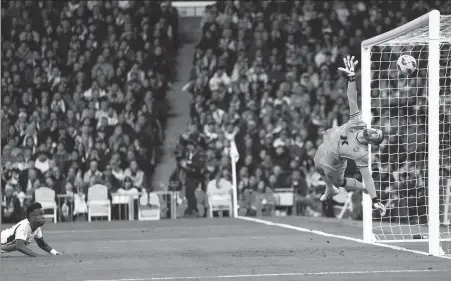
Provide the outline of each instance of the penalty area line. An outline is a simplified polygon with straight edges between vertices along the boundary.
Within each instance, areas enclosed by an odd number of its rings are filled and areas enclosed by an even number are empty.
[[[409,249],[402,247],[391,245],[384,244],[380,243],[368,243],[361,239],[354,238],[347,236],[337,235],[316,230],[308,229],[300,227],[293,226],[288,224],[276,223],[260,219],[238,216],[237,219],[239,219],[253,222],[263,224],[270,226],[275,226],[279,227],[293,230],[306,233],[312,233],[317,235],[345,240],[351,241],[364,244],[386,248],[392,249],[394,250],[414,253],[420,255],[428,256],[446,259],[451,259],[451,257],[447,256],[431,256],[427,252]]]
[[[331,272],[309,272],[287,273],[279,273],[257,274],[226,275],[206,276],[185,276],[163,277],[138,278],[120,279],[109,279],[87,280],[83,281],[146,281],[169,280],[193,280],[206,279],[210,280],[219,279],[254,278],[261,277],[259,278],[270,277],[278,277],[301,276],[321,276],[354,275],[363,275],[386,274],[390,274],[421,273],[444,272],[450,272],[450,270],[404,270],[390,270],[368,271],[353,271]]]

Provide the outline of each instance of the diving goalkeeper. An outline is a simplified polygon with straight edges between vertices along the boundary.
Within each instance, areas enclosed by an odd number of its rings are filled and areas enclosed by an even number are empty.
[[[349,79],[347,93],[350,110],[350,118],[348,122],[338,127],[328,129],[323,134],[323,142],[317,150],[314,160],[316,169],[321,175],[326,184],[326,190],[319,200],[326,201],[339,193],[338,187],[343,187],[351,189],[362,189],[366,188],[373,202],[373,207],[377,210],[384,216],[386,212],[385,206],[378,201],[374,182],[369,170],[368,147],[369,144],[380,145],[385,138],[381,129],[367,128],[366,122],[362,122],[357,101],[357,91],[355,79],[355,67],[359,61],[354,61],[354,57],[347,56],[344,60],[345,68],[340,67],[338,70],[345,72]],[[345,172],[348,159],[355,161],[356,165],[359,169],[366,186],[362,183],[353,178],[345,178]]]

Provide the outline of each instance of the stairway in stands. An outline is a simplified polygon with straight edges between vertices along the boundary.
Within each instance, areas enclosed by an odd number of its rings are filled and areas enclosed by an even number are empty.
[[[188,123],[190,119],[189,114],[191,98],[191,94],[181,91],[182,87],[189,81],[189,77],[192,66],[192,60],[196,44],[199,42],[201,36],[200,25],[201,17],[181,17],[179,21],[181,47],[179,48],[176,60],[177,61],[176,80],[173,84],[172,89],[167,93],[167,97],[171,105],[172,111],[167,123],[164,142],[162,159],[156,168],[153,183],[154,190],[161,190],[162,184],[167,185],[170,176],[176,166],[176,162],[173,154],[173,150],[178,139],[181,133],[185,131]]]

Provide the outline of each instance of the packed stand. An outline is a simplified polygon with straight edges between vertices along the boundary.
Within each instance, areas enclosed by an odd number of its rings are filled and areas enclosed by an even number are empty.
[[[186,182],[186,173],[191,167],[186,165],[186,143],[194,143],[205,164],[201,173],[201,188],[196,189],[196,198],[202,200],[200,189],[204,190],[209,180],[219,171],[226,171],[224,178],[231,182],[229,152],[231,140],[236,140],[240,156],[237,169],[240,212],[245,215],[273,209],[274,201],[271,193],[281,188],[292,188],[296,189],[297,213],[314,216],[322,215],[333,216],[333,209],[319,203],[318,197],[323,191],[324,185],[314,168],[313,159],[316,149],[322,141],[321,132],[328,128],[348,122],[349,111],[346,93],[348,80],[337,72],[337,67],[341,66],[344,57],[349,54],[360,57],[360,41],[394,28],[415,18],[440,5],[440,0],[428,5],[423,1],[411,5],[406,1],[377,2],[311,1],[266,1],[258,2],[218,1],[215,5],[208,7],[202,25],[203,36],[196,48],[193,61],[192,82],[186,88],[193,96],[191,111],[192,124],[186,133],[182,135],[177,153],[180,164],[172,179],[173,184]],[[361,218],[361,192],[355,192],[352,199],[355,207],[352,217],[356,219]],[[360,177],[354,163],[350,160],[347,171],[348,176]],[[356,77],[360,78],[359,68]]]
[[[67,206],[74,207],[72,194],[76,194],[75,202],[84,202],[79,200],[93,184],[106,185],[111,193],[136,193],[142,190],[150,190],[152,169],[158,160],[158,152],[163,136],[166,116],[169,109],[165,95],[172,79],[174,70],[172,58],[177,47],[178,14],[168,3],[159,1],[2,1],[2,127],[2,187],[5,197],[2,215],[5,221],[16,221],[23,216],[22,208],[33,196],[35,190],[42,187],[52,188],[57,195],[68,195],[58,204],[65,216],[70,214]],[[74,211],[84,213],[85,209],[81,203]]]

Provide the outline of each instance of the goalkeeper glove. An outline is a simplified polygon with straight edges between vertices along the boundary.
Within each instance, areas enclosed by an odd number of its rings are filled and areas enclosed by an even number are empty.
[[[343,58],[345,68],[341,67],[338,68],[338,70],[345,72],[348,76],[349,81],[351,82],[355,81],[355,67],[358,63],[358,60],[354,61],[354,56],[350,57],[349,55],[345,58]]]

